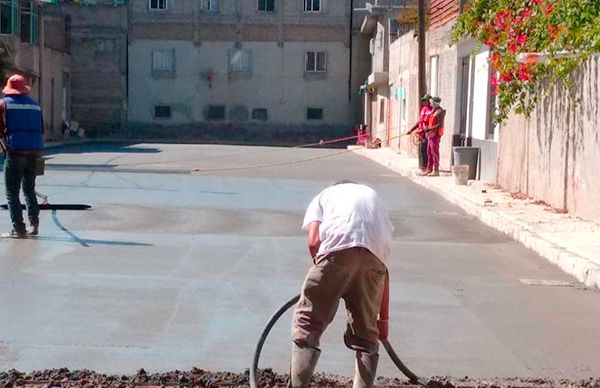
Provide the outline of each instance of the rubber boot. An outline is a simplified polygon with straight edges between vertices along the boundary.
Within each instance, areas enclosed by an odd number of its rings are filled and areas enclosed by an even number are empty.
[[[370,388],[373,386],[376,376],[377,368],[379,357],[378,353],[371,354],[360,352],[356,352],[356,359],[355,374],[353,382],[353,388]]]
[[[315,348],[301,346],[293,342],[292,359],[291,364],[290,379],[288,384],[288,388],[304,388],[310,386],[311,379],[321,352],[319,349]]]

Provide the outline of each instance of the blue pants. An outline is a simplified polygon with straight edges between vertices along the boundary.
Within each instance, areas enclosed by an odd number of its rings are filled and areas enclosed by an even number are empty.
[[[9,152],[6,156],[4,164],[4,176],[7,202],[14,231],[21,232],[25,230],[25,225],[23,221],[21,202],[19,197],[21,187],[22,187],[26,202],[29,220],[32,225],[39,225],[39,208],[35,192],[35,188],[36,172],[35,173],[36,158],[35,154],[20,155]]]

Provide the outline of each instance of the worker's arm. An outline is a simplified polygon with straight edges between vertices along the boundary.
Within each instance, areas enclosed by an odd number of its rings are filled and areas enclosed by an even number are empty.
[[[384,340],[388,338],[389,326],[389,273],[386,271],[383,294],[378,320],[379,339]]]
[[[0,98],[0,152],[4,154],[6,154],[7,150],[6,143],[6,104],[4,100]]]
[[[428,127],[426,130],[427,133],[436,131],[441,127],[443,126],[445,117],[445,110],[441,109],[434,113],[436,117],[436,123],[433,127]]]
[[[421,122],[417,122],[412,128],[407,131],[407,134],[412,134],[412,132],[414,132],[418,127],[420,123]]]
[[[319,229],[321,222],[319,221],[312,221],[308,226],[308,236],[307,241],[310,254],[313,259],[316,258],[317,253],[319,249],[321,243],[319,233]]]

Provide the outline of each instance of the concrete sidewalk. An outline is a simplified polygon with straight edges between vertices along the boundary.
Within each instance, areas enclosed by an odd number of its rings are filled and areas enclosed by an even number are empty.
[[[498,188],[494,185],[471,180],[468,186],[459,186],[454,184],[454,179],[448,172],[439,177],[423,177],[418,175],[418,159],[395,153],[390,148],[368,149],[358,146],[350,146],[351,151],[375,161],[424,187],[437,193],[452,203],[461,207],[469,214],[477,217],[484,223],[512,237],[562,269],[587,286],[600,289],[600,225],[577,218],[570,215],[557,212],[547,205],[508,192]]]

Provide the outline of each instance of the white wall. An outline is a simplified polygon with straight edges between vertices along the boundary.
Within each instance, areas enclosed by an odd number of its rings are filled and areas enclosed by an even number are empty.
[[[471,136],[476,139],[482,140],[486,140],[489,109],[488,110],[489,98],[489,66],[488,61],[489,51],[484,51],[484,52],[477,54],[474,59],[473,96],[472,124],[471,129]]]

